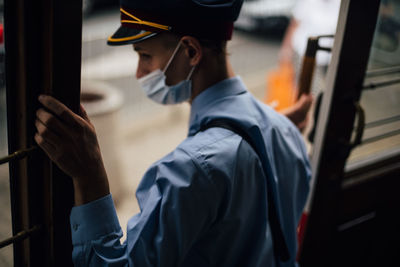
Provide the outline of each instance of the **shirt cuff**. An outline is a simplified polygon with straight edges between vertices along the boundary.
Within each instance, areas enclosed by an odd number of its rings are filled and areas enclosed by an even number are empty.
[[[99,238],[108,234],[118,232],[121,230],[111,194],[110,194],[101,198],[83,205],[77,206],[72,208],[70,216],[70,220],[72,237],[72,244],[75,245],[82,244]]]

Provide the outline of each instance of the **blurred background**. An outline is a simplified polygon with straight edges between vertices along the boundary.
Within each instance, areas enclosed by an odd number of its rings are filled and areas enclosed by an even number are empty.
[[[139,211],[135,196],[135,190],[147,168],[155,161],[174,149],[187,135],[190,105],[164,106],[152,103],[142,91],[135,78],[137,56],[131,46],[109,47],[106,43],[107,39],[120,25],[119,0],[83,0],[82,65],[82,91],[81,100],[96,128],[117,211],[124,233],[128,219]],[[338,16],[340,0],[245,0],[239,19],[236,23],[233,38],[228,44],[229,57],[236,73],[241,77],[248,88],[258,99],[272,105],[280,104],[271,102],[269,97],[277,77],[279,86],[295,87],[306,42],[308,36],[324,34],[334,34]],[[400,25],[398,1],[384,1],[371,54],[369,70],[400,65]],[[392,86],[379,91],[367,91],[363,94],[362,105],[367,108],[367,122],[388,117],[398,116],[400,94],[398,86]],[[7,145],[7,120],[4,69],[3,0],[0,0],[0,157],[8,154]],[[0,166],[0,241],[11,236],[11,222],[8,164]],[[398,134],[385,139],[377,143],[364,145],[354,150],[350,161],[356,161],[388,148],[400,145],[400,139]],[[317,65],[312,92],[317,95],[324,86],[324,79],[330,59],[328,52],[319,52],[322,58],[317,60]],[[0,250],[0,266],[12,266],[12,245]],[[371,127],[366,133],[367,137],[376,135],[376,129]],[[390,130],[398,127],[398,120],[386,126]],[[323,43],[328,47],[333,44],[332,39]],[[290,68],[284,67],[286,62],[290,62]],[[383,101],[375,101],[378,97]]]

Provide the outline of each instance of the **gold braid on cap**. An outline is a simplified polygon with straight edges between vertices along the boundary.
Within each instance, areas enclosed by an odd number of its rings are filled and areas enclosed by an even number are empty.
[[[160,29],[167,31],[168,31],[172,28],[169,26],[160,24],[146,21],[140,19],[131,14],[122,8],[120,8],[120,11],[126,15],[133,19],[134,20],[121,20],[121,23],[128,23],[144,25]]]

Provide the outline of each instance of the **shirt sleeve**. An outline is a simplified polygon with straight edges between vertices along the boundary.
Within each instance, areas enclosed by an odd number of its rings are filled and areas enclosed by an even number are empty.
[[[70,216],[70,223],[71,227],[73,251],[72,255],[73,261],[75,266],[89,266],[90,258],[90,251],[96,248],[102,247],[102,251],[113,258],[121,258],[118,260],[127,262],[125,258],[120,256],[123,254],[124,247],[119,244],[119,240],[122,236],[122,232],[111,195],[107,195],[107,196],[80,206],[73,207]]]
[[[214,185],[207,177],[206,171],[207,167],[200,154],[196,156],[190,156],[184,151],[178,149],[162,160],[151,167],[144,176],[137,192],[137,197],[141,212],[129,220],[127,230],[127,239],[122,245],[119,241],[122,235],[112,199],[110,195],[82,206],[74,207],[71,213],[71,222],[73,245],[73,261],[76,266],[131,266],[177,266],[194,243],[215,219],[217,211],[218,194]]]

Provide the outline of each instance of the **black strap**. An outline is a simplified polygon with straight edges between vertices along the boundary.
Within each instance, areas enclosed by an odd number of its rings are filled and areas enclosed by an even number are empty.
[[[272,235],[274,247],[274,253],[277,258],[284,262],[289,260],[290,256],[288,248],[280,224],[275,202],[273,197],[272,186],[271,188],[272,183],[268,181],[267,177],[268,213],[269,219]],[[242,127],[229,120],[225,119],[214,119],[201,127],[200,131],[204,131],[210,128],[218,127],[226,129],[235,133],[243,138],[253,149],[257,154],[262,162],[262,158],[260,153],[252,139]],[[267,176],[267,172],[266,167],[262,164],[265,176]]]

